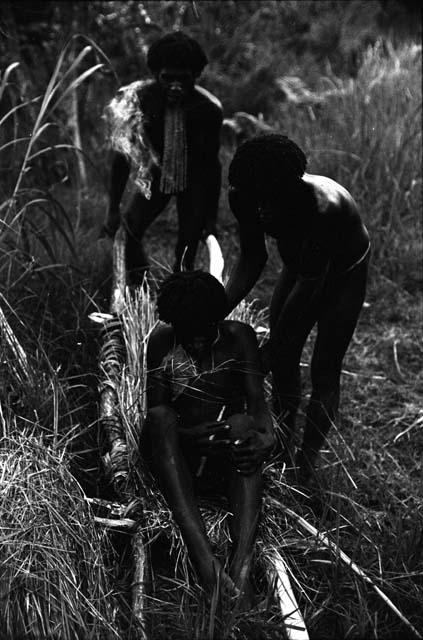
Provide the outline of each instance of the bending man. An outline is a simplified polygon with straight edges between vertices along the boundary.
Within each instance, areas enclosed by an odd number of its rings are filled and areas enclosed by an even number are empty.
[[[266,234],[276,239],[283,266],[270,304],[270,340],[263,351],[262,358],[264,370],[272,370],[276,409],[284,429],[287,452],[291,453],[293,431],[300,398],[300,358],[306,339],[317,322],[317,333],[311,365],[312,395],[308,406],[303,443],[296,460],[301,479],[306,480],[313,469],[317,454],[336,416],[339,402],[341,365],[358,319],[365,295],[370,248],[369,236],[361,220],[354,200],[344,188],[329,178],[305,173],[306,157],[300,148],[286,136],[270,134],[248,140],[237,149],[229,169],[229,203],[239,225],[241,253],[226,289],[231,310],[250,292],[267,262]]]
[[[185,269],[192,269],[199,240],[203,235],[216,234],[216,221],[221,182],[221,168],[218,155],[222,120],[222,108],[218,99],[194,82],[208,62],[206,56],[197,42],[180,31],[166,35],[151,45],[147,57],[147,64],[155,79],[136,82],[120,90],[107,111],[111,127],[111,143],[115,150],[112,161],[110,191],[110,204],[104,230],[112,237],[120,224],[120,204],[132,166],[136,170],[135,181],[139,188],[124,215],[128,232],[127,265],[134,274],[148,265],[141,243],[145,230],[163,210],[172,196],[176,196],[179,227],[174,270],[180,270],[183,257]]]
[[[159,316],[169,326],[161,325],[152,333],[148,348],[148,414],[146,423],[147,435],[151,449],[153,468],[187,546],[188,552],[203,587],[211,594],[219,576],[225,589],[250,595],[249,571],[260,509],[262,488],[261,474],[262,464],[274,445],[273,424],[264,400],[257,342],[254,331],[245,323],[223,320],[227,309],[227,300],[223,286],[210,273],[196,272],[175,274],[162,284],[157,303]],[[197,504],[196,493],[209,490],[227,495],[232,516],[230,525],[233,546],[228,575],[213,554]]]

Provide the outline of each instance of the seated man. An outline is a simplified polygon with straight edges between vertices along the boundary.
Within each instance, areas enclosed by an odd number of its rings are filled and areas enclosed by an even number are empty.
[[[174,269],[179,271],[183,258],[186,269],[192,269],[198,244],[202,236],[216,235],[216,222],[221,182],[221,168],[219,158],[220,132],[222,121],[222,108],[218,98],[194,83],[207,63],[207,57],[198,43],[182,32],[173,32],[152,43],[147,55],[147,64],[154,78],[138,81],[120,89],[117,95],[106,109],[111,131],[111,145],[114,150],[112,161],[110,183],[110,203],[104,231],[112,237],[120,224],[120,204],[132,166],[135,170],[135,184],[139,187],[123,216],[128,233],[127,264],[134,280],[137,271],[146,267],[148,263],[142,247],[142,238],[148,227],[164,209],[174,194],[176,199],[179,226]]]
[[[225,320],[227,301],[223,286],[209,273],[195,271],[175,274],[165,281],[160,290],[157,303],[159,318],[168,324],[159,326],[150,337],[148,349],[148,414],[146,422],[146,433],[151,449],[153,468],[187,546],[188,552],[202,585],[209,594],[213,592],[219,578],[221,586],[233,593],[250,591],[249,572],[260,509],[262,488],[262,463],[271,451],[275,441],[272,420],[265,402],[259,365],[258,348],[254,330],[242,322]],[[228,575],[213,554],[197,504],[196,493],[211,483],[215,492],[225,491],[232,516],[230,527],[233,546]]]

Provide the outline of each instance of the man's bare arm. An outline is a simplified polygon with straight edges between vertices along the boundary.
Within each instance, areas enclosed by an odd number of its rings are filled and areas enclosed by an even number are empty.
[[[147,403],[149,410],[157,406],[162,405],[170,406],[171,402],[171,391],[169,381],[163,370],[162,363],[163,359],[167,354],[172,346],[173,338],[173,331],[168,327],[159,327],[153,331],[149,339],[147,355],[147,367],[148,371],[147,378]]]
[[[240,246],[241,252],[237,263],[226,286],[226,291],[228,299],[229,311],[233,310],[245,297],[251,290],[257,281],[267,261],[267,252],[263,233],[258,226],[249,225],[244,227],[240,226]]]
[[[245,359],[246,365],[244,377],[247,405],[247,410],[248,414],[254,417],[258,430],[264,433],[273,434],[273,423],[265,399],[263,385],[263,376],[261,372],[257,338],[253,329],[247,325],[243,325],[240,333],[241,343],[243,351],[243,359]]]
[[[260,365],[257,340],[253,329],[247,325],[237,323],[236,331],[241,350],[241,362],[247,405],[247,415],[252,418],[254,427],[246,432],[245,437],[236,442],[233,446],[237,468],[240,472],[248,474],[254,471],[270,454],[275,444],[275,437],[272,419],[265,400],[263,386],[263,376],[260,371]]]

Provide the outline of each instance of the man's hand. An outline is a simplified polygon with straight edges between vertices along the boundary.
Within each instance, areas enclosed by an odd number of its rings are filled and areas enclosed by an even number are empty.
[[[231,427],[226,421],[204,422],[190,428],[186,428],[178,427],[178,433],[188,442],[189,442],[199,450],[199,452],[205,455],[217,455],[221,453],[230,446],[231,442],[229,435]]]
[[[273,431],[268,432],[257,428],[255,420],[251,415],[243,414],[235,414],[226,419],[231,426],[230,435],[232,444],[231,451],[235,464],[237,470],[241,473],[248,475],[254,472],[260,465],[270,454],[275,444],[276,440]]]
[[[247,433],[241,438],[239,438],[233,443],[231,448],[237,470],[242,474],[249,475],[255,471],[269,456],[276,443],[276,439],[274,434],[260,431],[256,429],[249,429]]]

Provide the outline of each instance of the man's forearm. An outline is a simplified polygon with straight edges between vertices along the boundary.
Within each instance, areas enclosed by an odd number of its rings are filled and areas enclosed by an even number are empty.
[[[228,300],[229,310],[228,312],[233,310],[245,297],[251,290],[255,284],[266,262],[266,257],[253,263],[251,261],[247,260],[245,256],[241,255],[231,275],[228,283],[226,286],[226,292]]]

